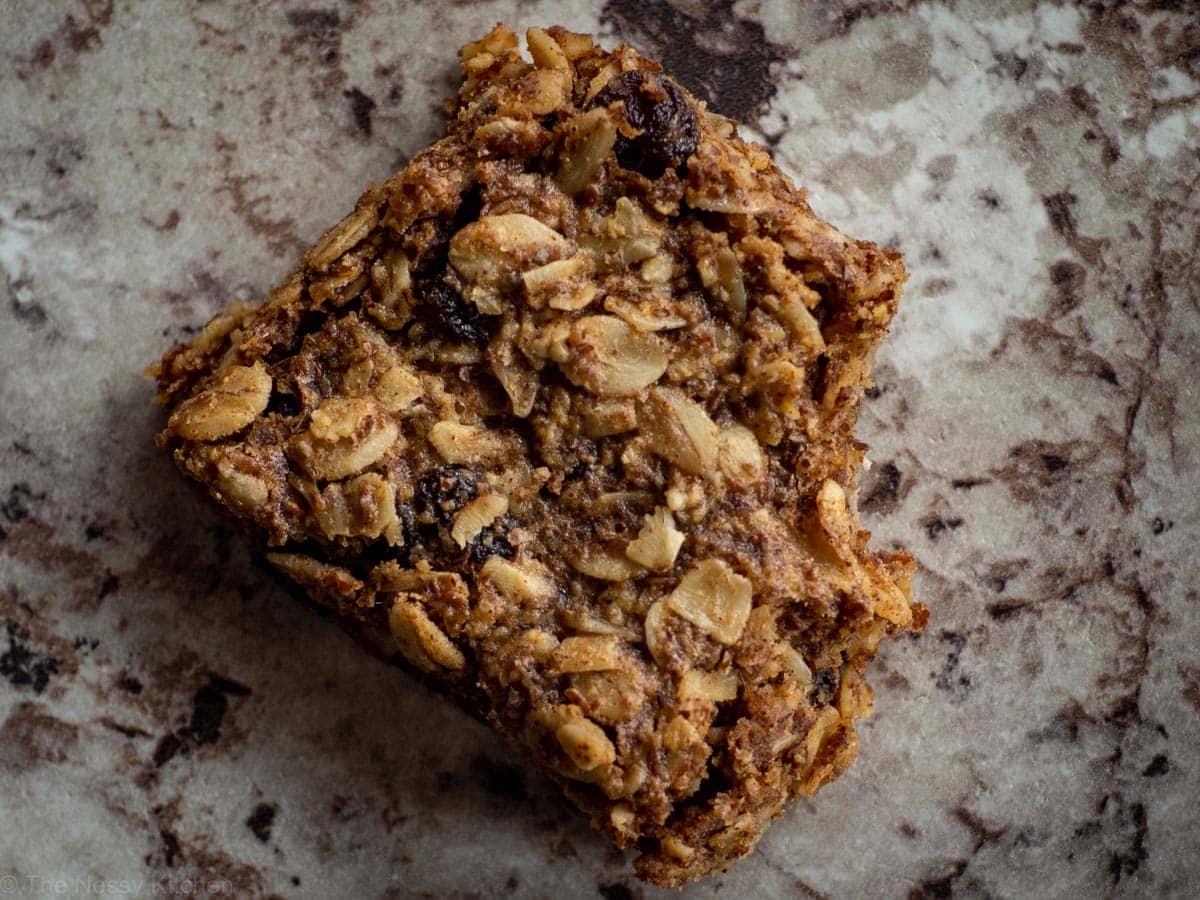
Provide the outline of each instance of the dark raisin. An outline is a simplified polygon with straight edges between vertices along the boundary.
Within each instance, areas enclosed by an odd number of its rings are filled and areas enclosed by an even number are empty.
[[[509,538],[509,532],[517,522],[512,516],[505,514],[481,531],[471,542],[468,547],[468,555],[472,562],[481,563],[491,556],[497,555],[510,560],[515,554],[516,548]]]
[[[681,88],[669,78],[639,70],[631,70],[611,79],[596,97],[594,103],[603,107],[623,100],[626,123],[642,133],[631,139],[620,134],[615,145],[617,159],[621,166],[638,171],[652,178],[660,177],[668,168],[681,166],[695,150],[699,139],[699,131],[695,112]]]
[[[447,332],[456,340],[478,343],[484,339],[487,333],[486,323],[483,316],[474,307],[463,300],[456,291],[440,278],[434,278],[418,284],[417,296],[420,301],[417,310],[428,321],[441,330]]]
[[[455,516],[462,507],[475,498],[477,481],[475,474],[464,466],[449,465],[427,473],[420,478],[416,486],[414,500],[418,519],[425,524],[451,525]]]

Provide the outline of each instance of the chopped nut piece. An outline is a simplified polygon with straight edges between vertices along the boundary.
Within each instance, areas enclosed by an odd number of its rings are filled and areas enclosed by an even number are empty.
[[[307,487],[305,493],[322,533],[328,538],[359,536],[374,539],[385,536],[392,545],[401,543],[402,531],[397,515],[395,501],[395,486],[376,473],[368,473],[344,482],[332,483],[319,492],[313,486]]]
[[[583,256],[577,256],[555,261],[525,272],[522,277],[529,303],[535,308],[547,307],[563,311],[577,311],[587,306],[596,294],[596,287],[587,277],[589,273],[587,261]]]
[[[640,708],[641,694],[631,677],[618,671],[574,673],[571,677],[572,690],[578,695],[578,700],[589,717],[605,724],[616,725],[631,718]]]
[[[570,70],[570,63],[562,49],[554,38],[541,28],[532,27],[527,30],[526,35],[527,44],[535,65],[541,68],[564,70]]]
[[[265,411],[271,394],[272,378],[260,360],[251,366],[232,366],[219,376],[212,386],[181,404],[171,416],[168,426],[186,440],[212,441],[232,434],[247,426]]]
[[[581,770],[588,771],[612,764],[616,757],[615,748],[601,727],[587,719],[573,719],[559,726],[556,732],[556,736],[560,744],[575,765]]]
[[[308,429],[292,439],[288,449],[290,457],[315,479],[324,480],[340,479],[357,473],[378,462],[401,441],[398,428],[394,421],[384,418],[375,401],[365,398],[328,398],[313,412]]]
[[[695,854],[695,849],[677,838],[673,837],[666,837],[660,843],[663,851],[670,856],[683,862],[689,861]]]
[[[622,320],[611,316],[598,315],[583,317],[575,322],[570,332],[568,357],[560,362],[560,367],[570,381],[594,394],[604,397],[619,397],[632,395],[656,381],[666,370],[669,358],[655,337],[638,333]]]
[[[398,364],[391,367],[381,375],[372,393],[386,412],[400,412],[406,409],[422,396],[423,390],[419,379],[407,367]]]
[[[689,747],[698,745],[702,743],[700,736],[693,725],[683,716],[674,716],[665,726],[662,730],[662,742],[664,747],[670,751],[678,751]]]
[[[649,215],[646,209],[627,196],[621,196],[616,202],[612,214],[600,220],[594,233],[587,236],[585,242],[597,255],[612,254],[621,265],[630,266],[655,256],[660,250],[665,229]]]
[[[450,241],[449,262],[468,284],[464,297],[486,314],[497,315],[503,311],[501,300],[509,278],[568,255],[570,244],[562,235],[530,216],[518,212],[484,217],[464,227]]]
[[[482,530],[490,525],[499,517],[508,511],[509,502],[507,497],[499,494],[485,494],[468,503],[455,518],[451,532],[451,536],[460,547],[466,548]]]
[[[752,589],[750,581],[732,570],[721,560],[712,559],[702,561],[690,569],[666,600],[672,610],[723,644],[732,645],[738,641],[751,609]]]
[[[636,406],[630,401],[599,401],[584,413],[585,434],[592,439],[633,431],[637,425]]]
[[[520,604],[524,604],[549,600],[555,596],[556,590],[553,582],[543,567],[527,560],[519,563],[514,563],[493,555],[487,560],[480,572],[482,578],[494,585],[503,594]]]
[[[636,539],[630,542],[626,549],[626,555],[635,562],[651,570],[662,572],[668,571],[674,566],[675,558],[684,541],[684,535],[676,528],[674,520],[669,510],[664,507],[658,507],[653,514],[645,517],[645,522]]]
[[[637,836],[634,828],[635,814],[632,807],[626,803],[619,803],[614,805],[610,811],[610,823],[617,832],[631,839]]]
[[[488,34],[478,41],[468,43],[460,49],[459,55],[464,61],[468,61],[477,56],[485,54],[493,59],[517,47],[518,41],[517,37],[513,31],[503,24],[497,24]]]

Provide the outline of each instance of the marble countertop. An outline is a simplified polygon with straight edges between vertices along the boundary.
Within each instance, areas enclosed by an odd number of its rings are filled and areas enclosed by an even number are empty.
[[[913,276],[860,427],[874,458],[861,503],[878,545],[906,544],[922,563],[917,588],[933,614],[927,634],[887,645],[871,671],[878,699],[852,770],[779,821],[751,860],[684,891],[686,897],[1186,897],[1200,892],[1200,607],[1195,546],[1200,542],[1200,254],[1200,25],[1190,4],[788,2],[427,3],[65,0],[27,5],[0,30],[0,767],[0,893],[324,897],[653,897],[616,853],[481,726],[358,649],[337,627],[287,597],[254,565],[246,545],[152,446],[161,418],[141,369],[235,297],[261,297],[371,180],[381,181],[440,130],[438,99],[452,87],[454,49],[501,18],[519,27],[547,20],[640,43],[721,111],[743,118],[809,190],[816,209],[848,232],[902,248]]]

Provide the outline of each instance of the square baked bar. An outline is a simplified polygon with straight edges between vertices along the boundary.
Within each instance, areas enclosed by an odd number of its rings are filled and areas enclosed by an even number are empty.
[[[875,350],[895,312],[906,274],[897,253],[849,238],[819,219],[769,156],[631,47],[604,52],[590,37],[555,28],[527,32],[528,61],[510,29],[501,26],[461,50],[463,81],[444,136],[360,202],[306,254],[296,271],[258,306],[233,305],[153,369],[171,417],[158,443],[263,543],[270,564],[484,720],[563,789],[613,842],[638,849],[637,873],[659,885],[679,885],[745,856],[787,804],[840,774],[857,753],[854,723],[872,704],[862,673],[883,635],[921,627],[925,612],[910,599],[910,556],[870,551],[852,500],[865,449],[851,433]]]

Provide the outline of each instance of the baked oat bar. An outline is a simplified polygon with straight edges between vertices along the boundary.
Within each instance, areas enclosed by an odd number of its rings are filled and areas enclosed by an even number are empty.
[[[154,368],[170,418],[158,441],[182,469],[260,537],[271,565],[464,704],[549,775],[617,846],[638,848],[638,875],[659,885],[679,885],[745,856],[787,804],[840,774],[856,755],[854,720],[871,709],[863,671],[883,635],[922,627],[925,611],[910,598],[911,557],[871,551],[855,513],[854,488],[865,449],[851,433],[875,349],[896,310],[905,273],[898,254],[846,236],[821,220],[766,154],[631,47],[604,52],[589,37],[555,28],[527,32],[528,61],[510,29],[500,26],[461,51],[463,82],[444,136],[360,202],[306,254],[296,271],[257,307],[234,304]]]

